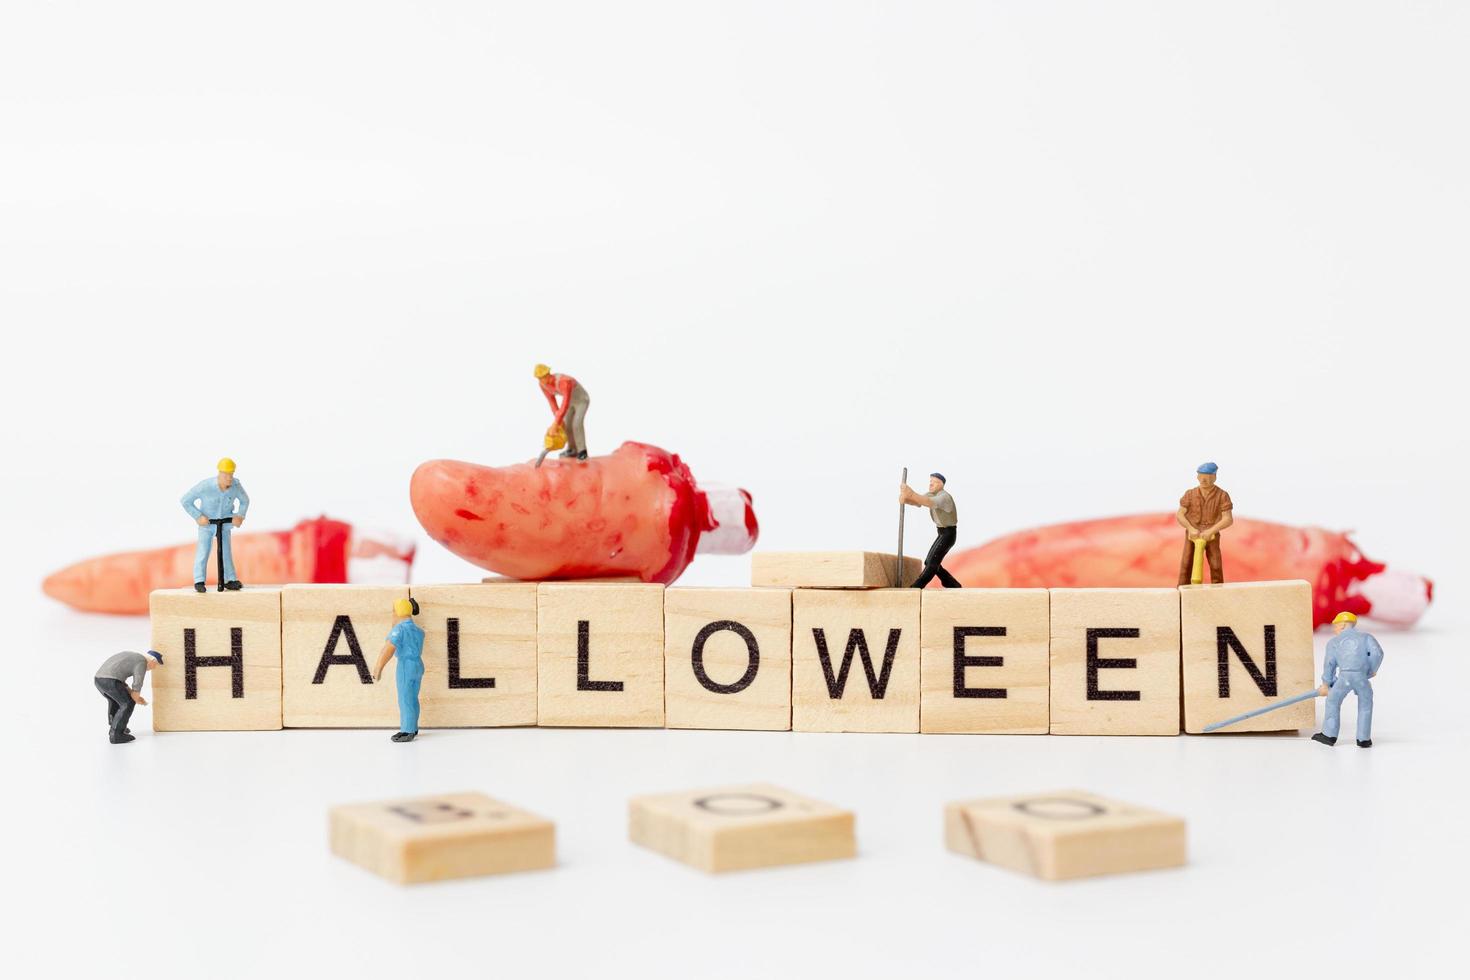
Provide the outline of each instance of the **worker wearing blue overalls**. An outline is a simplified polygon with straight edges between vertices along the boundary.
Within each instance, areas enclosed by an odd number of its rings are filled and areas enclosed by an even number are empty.
[[[199,593],[205,592],[206,571],[212,542],[217,538],[219,542],[218,562],[221,568],[217,589],[236,591],[242,588],[233,563],[230,542],[231,529],[241,526],[248,510],[250,500],[242,485],[234,477],[236,466],[231,458],[222,458],[217,465],[217,477],[200,481],[181,497],[181,505],[198,524],[198,541],[193,569],[194,589]]]
[[[1370,634],[1356,629],[1357,616],[1348,612],[1341,612],[1333,620],[1335,636],[1327,643],[1321,686],[1317,694],[1327,697],[1322,730],[1313,736],[1313,740],[1329,745],[1335,745],[1339,733],[1341,704],[1350,691],[1357,696],[1356,742],[1360,748],[1370,747],[1373,704],[1373,691],[1370,679],[1377,674],[1385,654],[1376,639]]]
[[[374,673],[374,681],[379,680],[389,658],[397,657],[396,679],[400,718],[400,731],[391,737],[393,742],[412,742],[418,733],[419,695],[424,670],[422,655],[424,632],[411,618],[420,612],[417,600],[410,598],[395,599],[393,610],[398,620],[392,628],[382,649]]]

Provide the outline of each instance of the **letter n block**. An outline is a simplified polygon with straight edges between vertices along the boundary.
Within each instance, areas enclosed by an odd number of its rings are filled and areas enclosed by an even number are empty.
[[[1311,585],[1304,580],[1180,587],[1185,731],[1198,734],[1207,725],[1315,687]],[[1309,700],[1229,726],[1228,732],[1274,731],[1314,727],[1315,702]]]
[[[669,588],[664,595],[666,726],[672,728],[768,730],[789,730],[791,726],[791,653],[792,599],[790,590],[754,588]]]
[[[385,667],[380,683],[372,681],[372,669],[395,620],[392,607],[396,599],[409,597],[408,586],[286,585],[281,592],[283,683],[283,721],[286,728],[397,727],[399,723],[394,660]]]
[[[535,726],[537,719],[536,684],[537,584],[507,582],[494,584],[412,585],[411,594],[421,607],[416,621],[425,631],[423,656],[425,670],[420,692],[423,727]],[[394,670],[396,661],[391,661],[384,674]]]
[[[1049,721],[1049,593],[1039,589],[928,589],[921,591],[921,731],[928,733],[1047,734]]]
[[[280,634],[280,593],[278,589],[250,588],[240,592],[198,594],[191,588],[153,591],[150,596],[151,646],[164,656],[164,663],[152,672],[152,718],[154,731],[279,730],[282,726],[282,668]]]
[[[1113,735],[1178,735],[1180,730],[1180,608],[1177,589],[1050,589],[1050,733],[1055,734]]]
[[[797,731],[918,733],[920,710],[920,591],[911,589],[839,590],[797,589],[793,594],[793,629],[792,728]]]
[[[661,727],[664,722],[664,586],[654,584],[552,582],[538,586],[537,682],[538,726],[595,727]]]

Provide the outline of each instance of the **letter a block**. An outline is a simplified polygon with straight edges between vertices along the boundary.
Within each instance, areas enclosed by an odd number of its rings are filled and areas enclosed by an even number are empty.
[[[580,727],[661,727],[664,722],[664,587],[656,584],[582,584],[557,582],[538,585],[538,725]]]
[[[423,727],[447,727],[534,726],[537,721],[536,682],[537,585],[533,583],[503,583],[492,585],[467,584],[411,586],[411,594],[421,607],[416,621],[425,631],[423,657],[425,670],[420,693]],[[396,661],[391,661],[384,675],[395,669]],[[374,658],[382,642],[372,652]]]
[[[1304,580],[1180,587],[1185,731],[1202,733],[1204,726],[1315,687],[1311,585]],[[1309,700],[1229,726],[1228,732],[1271,731],[1312,728],[1315,720],[1315,703]]]
[[[426,797],[332,807],[329,813],[330,840],[332,852],[385,878],[403,884],[551,868],[555,863],[555,830],[550,821],[473,791]]]
[[[792,728],[797,731],[918,733],[920,680],[920,590],[886,589],[863,591],[797,589],[793,594],[793,641]]]
[[[397,727],[399,723],[394,660],[385,667],[381,681],[373,683],[371,671],[394,622],[393,601],[409,596],[407,586],[287,585],[281,591],[283,682],[283,719],[286,728]]]
[[[945,842],[949,850],[1044,879],[1053,880],[1180,866],[1186,862],[1186,829],[1184,819],[1083,792],[1063,791],[951,803],[945,809]]]
[[[791,591],[783,589],[703,588],[670,588],[665,591],[666,727],[673,728],[767,730],[789,730],[791,726]]]
[[[631,841],[707,872],[717,872],[849,858],[856,854],[853,813],[770,785],[757,784],[638,797],[629,802],[629,833]]]
[[[1049,595],[1046,589],[928,589],[921,591],[922,660],[921,732],[931,733],[1047,734],[1049,721]]]
[[[1159,589],[1052,589],[1050,597],[1051,622],[1050,733],[1055,734],[1127,735],[1178,735],[1180,714],[1180,614],[1177,588]]]
[[[241,592],[200,594],[191,589],[157,590],[150,594],[151,647],[164,656],[164,663],[152,671],[152,718],[154,731],[279,730],[282,726],[282,669],[280,635],[280,590],[251,587]]]

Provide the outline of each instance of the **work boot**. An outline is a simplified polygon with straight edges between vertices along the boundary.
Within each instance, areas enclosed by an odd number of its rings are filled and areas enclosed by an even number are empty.
[[[240,591],[243,587],[241,582],[237,580],[231,580],[225,584],[224,589],[231,591]]]
[[[1367,748],[1371,747],[1373,743],[1371,739],[1364,740],[1357,740],[1357,746],[1361,748]]]
[[[582,450],[577,454],[576,458],[581,461],[584,461],[588,459],[588,454],[586,450]]]
[[[398,742],[412,742],[416,736],[416,732],[411,733],[401,731],[391,736],[391,741]]]
[[[135,737],[125,733],[117,736],[109,735],[109,741],[113,744],[124,744],[135,740]]]
[[[197,593],[204,593],[207,591],[206,586],[204,582],[200,581],[194,583],[194,588]]]
[[[218,584],[217,589],[218,592],[223,592],[226,588],[226,584],[222,582]]]
[[[1337,740],[1337,737],[1329,737],[1322,733],[1318,732],[1312,736],[1312,740],[1330,746],[1334,746]]]

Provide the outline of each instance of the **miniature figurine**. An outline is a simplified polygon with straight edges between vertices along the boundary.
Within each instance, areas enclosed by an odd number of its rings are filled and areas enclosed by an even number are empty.
[[[124,744],[135,739],[127,726],[135,705],[147,705],[147,701],[140,693],[147,673],[163,663],[162,654],[150,649],[145,655],[130,651],[120,652],[110,657],[100,666],[95,675],[95,686],[108,702],[109,741],[113,744]]]
[[[374,680],[378,681],[389,659],[397,656],[396,680],[400,717],[400,730],[390,739],[395,742],[412,742],[418,733],[419,695],[424,669],[422,658],[424,631],[411,619],[420,612],[418,602],[412,598],[400,598],[394,601],[393,611],[398,620],[392,628],[383,647],[374,671]]]
[[[230,535],[233,529],[241,526],[249,508],[249,498],[242,485],[233,477],[237,465],[227,456],[218,461],[216,478],[203,480],[187,491],[181,499],[182,506],[199,525],[198,538],[193,570],[195,592],[205,593],[206,572],[212,538],[217,543],[218,590],[239,591],[243,586],[238,579],[232,557]]]
[[[1224,580],[1222,555],[1219,534],[1233,523],[1232,502],[1228,492],[1216,486],[1217,465],[1213,462],[1205,462],[1197,468],[1198,486],[1187,491],[1181,498],[1175,520],[1187,533],[1179,570],[1178,585],[1191,585],[1197,548],[1196,540],[1203,541],[1204,556],[1208,560],[1211,584],[1222,584]]]
[[[1341,612],[1333,620],[1334,637],[1327,642],[1322,678],[1323,683],[1316,693],[1326,698],[1322,730],[1312,736],[1313,740],[1330,746],[1335,744],[1339,733],[1341,704],[1350,691],[1357,696],[1356,742],[1359,748],[1372,747],[1371,730],[1373,707],[1373,690],[1369,680],[1376,675],[1383,661],[1383,651],[1374,636],[1356,628],[1357,616],[1350,612]]]
[[[912,490],[907,484],[901,483],[899,497],[900,503],[928,508],[937,529],[937,536],[926,557],[922,571],[913,583],[912,588],[924,588],[936,575],[945,588],[960,588],[962,584],[941,565],[942,561],[955,543],[957,535],[957,513],[953,499],[946,489],[946,479],[941,473],[935,472],[930,474],[928,493],[921,495]]]
[[[585,389],[572,376],[565,374],[553,374],[546,364],[537,364],[534,373],[554,415],[553,423],[546,432],[547,441],[557,441],[559,427],[565,430],[566,447],[560,455],[565,458],[588,459],[584,427],[586,413],[591,401]],[[562,399],[558,405],[558,394]]]

